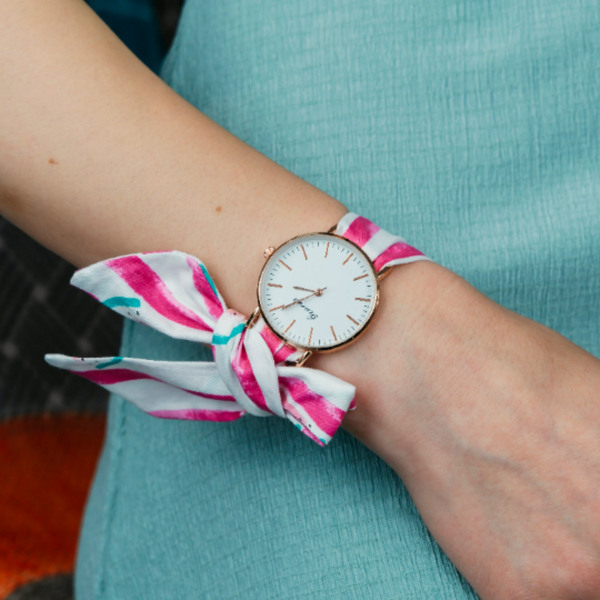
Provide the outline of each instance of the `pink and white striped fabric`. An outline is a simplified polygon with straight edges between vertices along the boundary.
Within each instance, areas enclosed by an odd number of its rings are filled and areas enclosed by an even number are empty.
[[[339,222],[334,233],[351,241],[361,248],[373,263],[377,272],[385,268],[422,260],[431,260],[418,250],[406,243],[405,239],[394,235],[382,229],[369,220],[354,213],[347,213]]]
[[[123,357],[81,358],[50,354],[45,357],[49,364],[78,374],[119,395],[150,415],[168,419],[231,421],[248,414],[259,416],[279,416],[289,420],[311,439],[322,446],[329,442],[339,427],[347,411],[354,408],[355,387],[323,371],[287,365],[303,353],[286,345],[260,319],[250,330],[245,327],[246,317],[227,307],[203,264],[195,257],[176,251],[166,251],[129,255],[100,262],[76,272],[71,282],[123,316],[151,327],[171,337],[197,342],[211,346],[215,362],[183,362],[147,360]],[[378,271],[387,266],[426,259],[420,252],[360,216],[349,213],[338,224],[336,233],[358,244],[374,262]]]

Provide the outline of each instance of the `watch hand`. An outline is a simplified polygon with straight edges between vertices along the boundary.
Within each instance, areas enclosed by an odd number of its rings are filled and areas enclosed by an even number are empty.
[[[327,289],[326,287],[324,288],[319,288],[312,293],[307,296],[297,300],[289,304],[282,307],[283,311],[284,310],[315,295],[320,296],[325,289]]]
[[[282,307],[283,311],[284,310],[298,303],[298,302],[302,302],[302,301],[307,299],[316,294],[313,293],[303,298],[296,300],[293,302],[289,304]]]
[[[317,288],[317,290],[314,290],[297,286],[294,286],[294,290],[295,289],[312,292],[319,297],[326,288],[320,288],[322,289]]]

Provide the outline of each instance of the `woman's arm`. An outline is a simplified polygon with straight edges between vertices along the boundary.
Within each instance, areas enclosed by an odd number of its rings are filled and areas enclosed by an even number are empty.
[[[256,277],[263,262],[263,250],[303,232],[322,230],[336,223],[346,211],[342,204],[280,167],[214,123],[178,95],[132,55],[82,0],[8,0],[0,2],[0,210],[4,216],[43,244],[79,267],[113,256],[142,251],[176,249],[199,256],[213,274],[229,305],[249,313],[255,308]]]
[[[555,598],[599,598],[600,587],[600,362],[556,333],[495,304],[452,273],[435,264],[417,263],[395,269],[382,285],[381,312],[360,342],[340,353],[315,357],[310,363],[356,384],[358,408],[347,415],[343,426],[388,462],[404,480],[435,538],[484,599]],[[283,169],[222,129],[177,95],[133,57],[81,0],[5,0],[0,8],[0,212],[39,241],[79,267],[116,255],[152,250],[178,249],[200,257],[207,265],[230,306],[248,314],[255,306],[255,288],[264,249],[301,233],[329,228],[346,212],[342,204]]]

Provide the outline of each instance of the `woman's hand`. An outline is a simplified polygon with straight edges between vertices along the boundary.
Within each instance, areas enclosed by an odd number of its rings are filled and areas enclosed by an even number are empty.
[[[318,366],[358,385],[357,409],[346,416],[343,426],[391,465],[407,486],[427,526],[446,553],[484,600],[600,598],[600,361],[548,328],[498,306],[457,276],[435,264],[419,263],[398,268],[382,285],[382,307],[371,328],[359,342],[345,352],[317,358]]]

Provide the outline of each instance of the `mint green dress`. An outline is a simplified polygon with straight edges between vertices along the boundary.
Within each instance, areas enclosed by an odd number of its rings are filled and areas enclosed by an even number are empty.
[[[399,0],[220,0],[188,0],[176,38],[161,75],[176,91],[225,128],[288,169],[345,203],[350,208],[407,240],[505,306],[544,323],[600,357],[600,141],[600,10],[597,0]],[[128,600],[211,599],[460,600],[477,598],[428,533],[401,481],[388,466],[342,430],[324,450],[282,420],[247,417],[229,424],[167,421],[152,418],[115,396],[111,402],[107,439],[86,513],[78,554],[76,590],[78,600]],[[179,360],[208,359],[203,348],[164,337],[149,329],[128,322],[123,339],[124,355]]]

